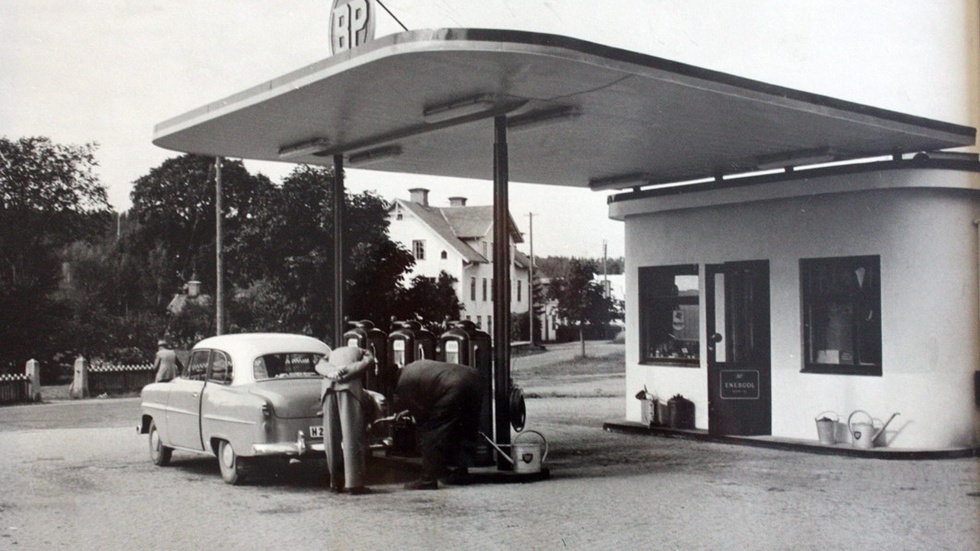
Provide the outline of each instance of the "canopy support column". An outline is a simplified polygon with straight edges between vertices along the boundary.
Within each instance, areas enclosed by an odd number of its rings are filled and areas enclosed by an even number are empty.
[[[334,250],[333,261],[334,288],[332,321],[333,325],[333,349],[342,346],[344,327],[344,295],[345,279],[343,267],[345,245],[343,235],[344,222],[345,198],[343,163],[343,154],[333,155],[334,169],[332,184],[333,239],[333,246]]]
[[[511,264],[509,236],[508,171],[509,166],[506,127],[507,119],[506,115],[494,116],[494,191],[493,214],[493,284],[495,293],[493,307],[495,322],[493,326],[494,350],[494,361],[495,439],[498,444],[504,446],[511,444],[509,398],[511,389],[510,366],[510,268]],[[510,463],[498,453],[497,464],[499,470],[508,470],[512,468]]]

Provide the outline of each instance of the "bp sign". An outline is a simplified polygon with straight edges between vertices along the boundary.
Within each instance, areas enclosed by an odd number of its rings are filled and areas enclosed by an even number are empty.
[[[370,0],[334,0],[331,15],[331,54],[343,52],[372,40],[374,36],[375,17],[373,12],[374,8]]]

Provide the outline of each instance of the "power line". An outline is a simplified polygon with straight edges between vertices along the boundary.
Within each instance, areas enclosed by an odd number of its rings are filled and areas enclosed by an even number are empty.
[[[380,0],[376,0],[379,5],[401,26],[403,30],[408,31],[407,27],[383,4]]]

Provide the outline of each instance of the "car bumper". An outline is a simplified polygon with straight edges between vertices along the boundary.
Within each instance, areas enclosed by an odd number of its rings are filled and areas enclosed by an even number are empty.
[[[297,438],[294,442],[257,443],[252,445],[252,456],[275,456],[279,455],[294,456],[301,456],[310,452],[318,452],[323,453],[325,448],[321,438],[313,438],[309,437],[302,431],[298,431]]]

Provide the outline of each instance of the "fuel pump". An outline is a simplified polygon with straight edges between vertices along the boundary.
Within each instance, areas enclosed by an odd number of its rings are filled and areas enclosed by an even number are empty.
[[[394,399],[393,392],[396,387],[400,370],[409,363],[424,359],[436,360],[436,338],[430,331],[425,330],[418,321],[392,321],[392,330],[387,339],[387,358],[386,369],[382,372],[383,383],[392,393],[389,398]],[[406,423],[395,423],[392,428],[393,445],[389,451],[389,455],[413,456],[418,454],[415,425]]]
[[[479,427],[480,433],[493,434],[494,427],[493,418],[493,406],[494,400],[493,387],[492,348],[490,335],[478,329],[471,320],[454,321],[454,326],[439,337],[440,361],[465,365],[476,368],[480,373],[483,392],[483,397]],[[478,466],[494,465],[493,451],[486,441],[479,440],[474,451],[474,461]]]
[[[343,340],[346,345],[369,350],[376,360],[374,368],[365,373],[364,385],[366,389],[378,392],[388,397],[391,390],[382,375],[388,364],[387,359],[387,335],[368,320],[349,322],[353,327],[343,334]]]

